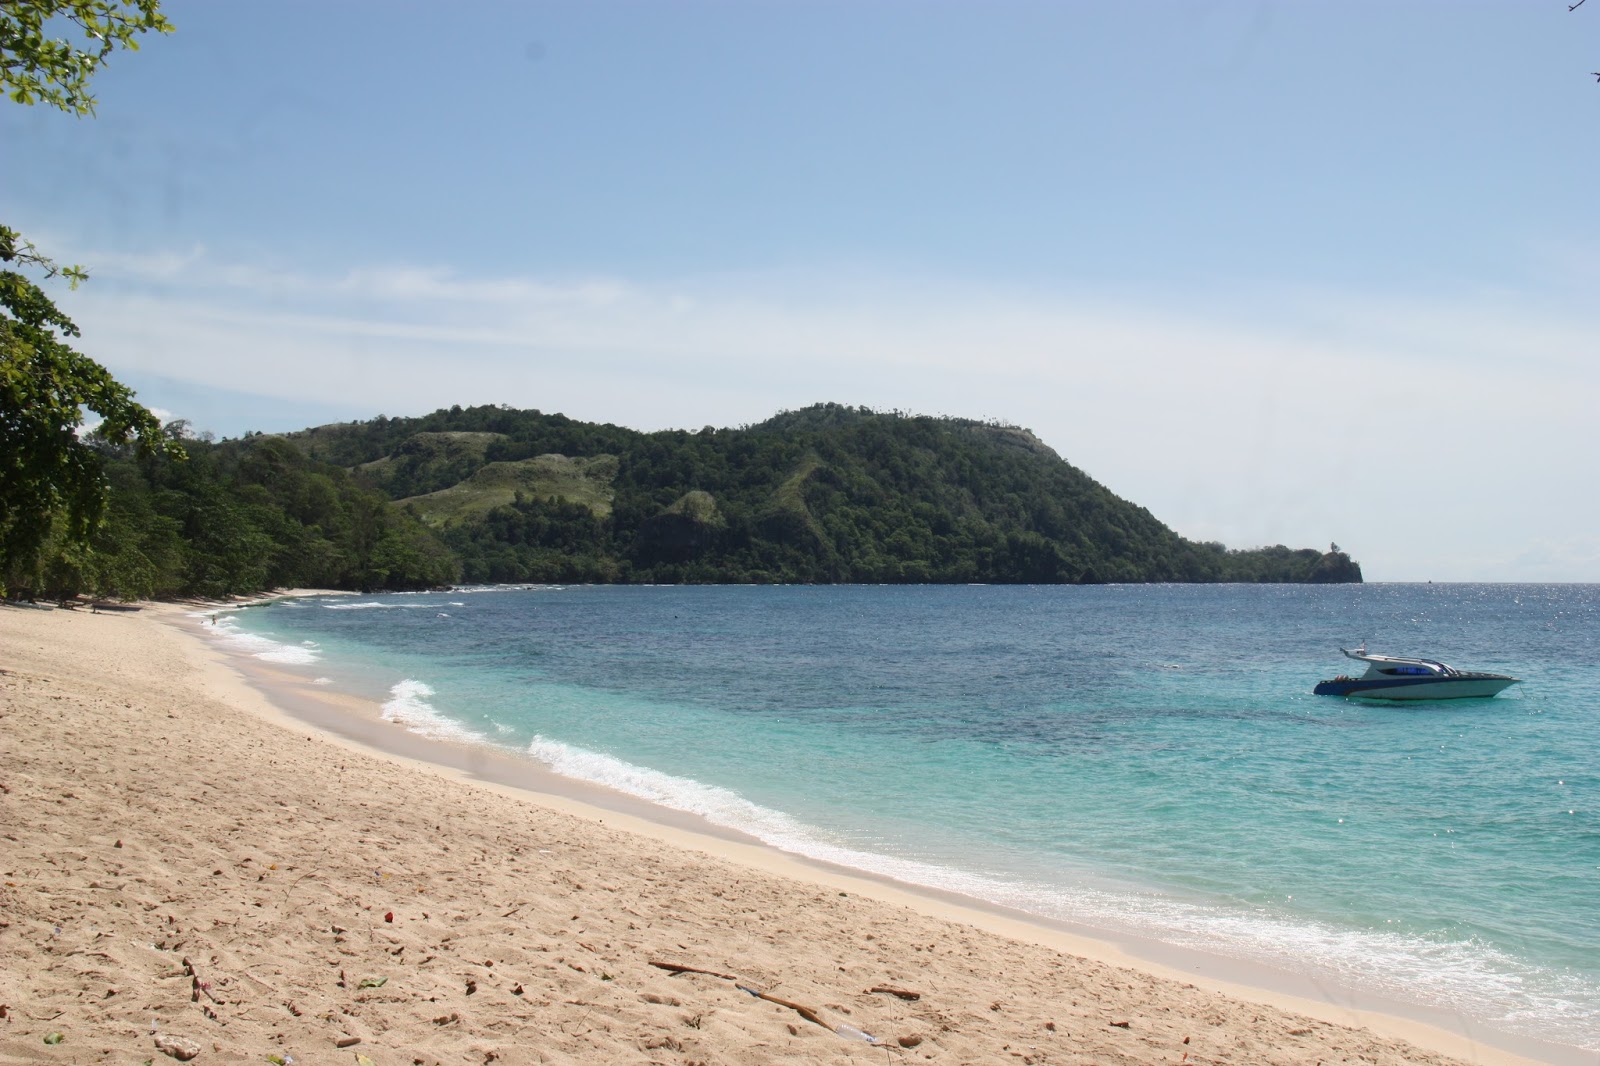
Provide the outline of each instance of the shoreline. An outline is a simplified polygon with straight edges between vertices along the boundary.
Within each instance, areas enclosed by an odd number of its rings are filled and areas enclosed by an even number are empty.
[[[1488,1047],[1486,1036],[1284,995],[1150,960],[1101,938],[795,857],[662,809],[516,762],[508,771],[485,750],[425,739],[380,718],[375,707],[347,706],[204,638],[192,604],[110,616],[2,609],[1,812],[8,827],[0,947],[18,961],[0,976],[0,1062],[82,1061],[88,1047],[144,1052],[174,1026],[204,1038],[210,1061],[260,1061],[261,1049],[293,1049],[299,1062],[332,1061],[337,1046],[420,1051],[419,1061],[458,1061],[487,1047],[511,1061],[880,1061],[886,1053],[944,1061],[1291,1062],[1363,1057],[1382,1062],[1594,1062],[1581,1049]],[[646,961],[663,958],[733,973],[841,1023],[888,1036],[876,1046],[850,1041],[710,977],[668,977]],[[924,1003],[859,990],[869,984],[921,990]],[[59,1049],[40,1043],[50,1026],[67,1035]],[[512,1041],[539,1038],[537,1054]]]
[[[747,834],[685,812],[552,771],[529,758],[481,744],[426,736],[383,718],[377,702],[316,689],[299,676],[214,641],[200,641],[282,716],[332,735],[362,751],[601,822],[608,818],[628,830],[784,877],[807,880],[920,910],[938,919],[965,924],[1112,965],[1137,969],[1172,981],[1189,982],[1233,998],[1309,1015],[1334,1024],[1360,1027],[1472,1061],[1594,1066],[1600,1054],[1495,1030],[1443,1010],[1343,986],[1323,977],[1168,943],[1134,933],[1107,930],[1030,913],[955,892],[896,880],[892,877],[783,850]],[[298,590],[272,599],[321,593]],[[181,628],[184,619],[168,618]]]

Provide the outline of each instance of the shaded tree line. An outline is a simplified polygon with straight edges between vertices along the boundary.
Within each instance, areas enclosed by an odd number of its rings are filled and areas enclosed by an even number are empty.
[[[400,590],[449,584],[458,578],[456,558],[433,532],[339,468],[316,462],[282,438],[259,436],[219,444],[192,438],[184,440],[184,456],[91,442],[94,461],[109,490],[104,517],[84,543],[58,531],[49,536],[35,558],[9,560],[3,576],[8,596],[65,598],[79,594],[126,599],[249,594],[273,587],[317,587],[369,590]],[[184,426],[180,422],[166,428],[170,437],[184,437]]]

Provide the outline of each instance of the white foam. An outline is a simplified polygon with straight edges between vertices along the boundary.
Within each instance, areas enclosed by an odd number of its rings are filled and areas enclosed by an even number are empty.
[[[330,610],[359,610],[382,609],[430,609],[437,605],[422,603],[387,603],[375,601],[368,601],[357,603],[335,603],[323,604],[322,606]]]
[[[1574,987],[1571,977],[1539,969],[1480,943],[1438,943],[1419,937],[1338,928],[1302,918],[1201,903],[1151,892],[1001,879],[906,857],[873,853],[843,844],[783,813],[751,802],[732,790],[656,771],[539,736],[527,751],[556,772],[701,817],[714,825],[745,833],[781,850],[918,886],[951,892],[1044,917],[1114,932],[1131,933],[1216,954],[1271,964],[1313,977],[1331,974],[1348,986],[1495,1021],[1499,1026],[1600,1051],[1600,1018],[1590,1005],[1600,1000],[1600,989]]]
[[[414,679],[404,679],[391,687],[389,700],[382,704],[382,717],[421,735],[439,739],[474,741],[484,741],[483,736],[440,713],[428,700],[436,691],[425,682]]]
[[[232,615],[213,611],[191,613],[190,617],[211,618],[211,624],[201,626],[202,632],[230,646],[232,650],[269,662],[293,665],[307,665],[321,660],[320,650],[314,642],[304,642],[299,645],[288,645],[266,636],[247,632],[239,628],[237,621]]]

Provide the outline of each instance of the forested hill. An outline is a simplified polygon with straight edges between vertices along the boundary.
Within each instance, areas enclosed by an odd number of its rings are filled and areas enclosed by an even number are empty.
[[[451,408],[422,417],[325,426],[284,436],[316,464],[343,468],[438,534],[459,560],[463,581],[728,582],[1017,582],[1046,583],[1271,581],[1360,581],[1360,568],[1342,553],[1279,546],[1238,551],[1184,540],[1144,509],[1114,495],[1023,429],[960,419],[911,416],[824,403],[741,428],[647,433],[503,407]]]

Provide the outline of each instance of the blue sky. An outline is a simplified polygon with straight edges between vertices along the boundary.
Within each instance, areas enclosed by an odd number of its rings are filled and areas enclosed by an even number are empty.
[[[647,429],[742,424],[821,400],[1024,424],[1077,466],[1186,535],[1236,546],[1342,544],[1375,580],[1600,580],[1600,179],[1600,11],[1542,2],[790,2],[233,4],[167,0],[176,33],[116,59],[98,78],[99,117],[83,121],[39,108],[0,107],[0,216],[58,259],[88,266],[94,280],[57,298],[84,330],[81,347],[138,389],[141,401],[223,435],[496,402]]]

